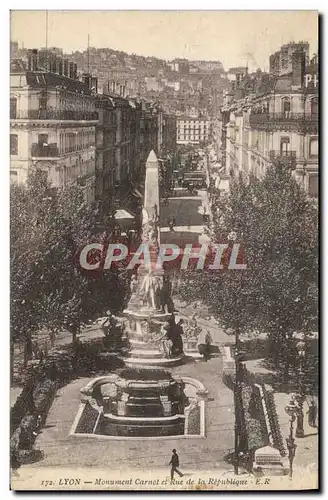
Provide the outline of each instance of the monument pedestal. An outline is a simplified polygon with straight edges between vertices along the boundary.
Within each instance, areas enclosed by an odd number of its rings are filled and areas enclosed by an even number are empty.
[[[184,409],[188,402],[184,394],[184,381],[174,379],[169,372],[158,369],[139,369],[123,368],[119,373],[99,378],[88,384],[86,388],[81,391],[83,402],[89,402],[91,407],[102,408],[96,425],[95,434],[117,436],[147,437],[164,436],[175,436],[184,434],[185,420]]]
[[[184,382],[175,378],[168,372],[164,371],[160,367],[180,364],[183,360],[182,340],[178,333],[161,328],[173,315],[160,310],[168,306],[169,298],[163,292],[166,284],[166,294],[170,285],[165,280],[163,267],[157,263],[159,246],[158,215],[159,202],[158,185],[158,161],[153,150],[149,155],[146,166],[146,176],[143,218],[143,230],[142,241],[148,246],[150,261],[139,267],[137,274],[131,279],[131,297],[127,308],[124,312],[126,335],[129,341],[129,351],[124,358],[126,367],[117,374],[99,378],[89,384],[82,394],[83,398],[90,398],[88,404],[92,406],[91,399],[96,398],[100,416],[94,427],[94,434],[116,436],[147,437],[184,435],[185,423],[185,408],[190,404],[184,393]]]

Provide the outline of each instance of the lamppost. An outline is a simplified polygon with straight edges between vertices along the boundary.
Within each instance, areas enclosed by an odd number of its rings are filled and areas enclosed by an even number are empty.
[[[289,477],[291,480],[293,473],[293,462],[297,446],[294,439],[293,432],[293,425],[295,421],[298,411],[298,407],[292,398],[289,404],[285,408],[286,413],[290,418],[290,422],[289,435],[286,439],[286,443],[288,451],[289,463]]]
[[[306,351],[305,350],[306,345],[304,341],[299,341],[297,344],[297,348],[299,359],[299,391],[298,404],[299,402],[297,417],[296,437],[300,438],[304,436],[304,428],[303,424],[304,422],[303,407],[304,398],[303,375],[303,371],[305,355]]]
[[[240,337],[240,330],[239,326],[236,326],[235,331],[235,344],[234,348],[235,370],[234,397],[235,424],[234,429],[235,433],[234,454],[234,472],[237,476],[239,472],[239,462],[241,452],[244,451],[244,430],[242,424],[242,397],[241,395],[243,378],[242,363],[242,353]]]
[[[234,353],[235,361],[235,372],[234,395],[235,423],[234,430],[235,434],[234,453],[234,473],[238,476],[239,468],[239,458],[240,426],[240,365],[239,355],[240,347],[239,349],[240,344],[239,329],[237,328],[235,332],[235,355]]]

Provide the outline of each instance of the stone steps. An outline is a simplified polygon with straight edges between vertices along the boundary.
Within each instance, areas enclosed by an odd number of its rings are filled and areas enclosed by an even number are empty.
[[[126,366],[131,367],[141,366],[162,367],[174,366],[181,363],[183,356],[172,358],[143,358],[131,356],[132,357],[123,358]],[[133,354],[135,353],[130,353]]]
[[[163,356],[162,352],[161,352],[158,350],[152,350],[134,349],[129,353],[134,356],[132,357],[149,358],[162,358]]]

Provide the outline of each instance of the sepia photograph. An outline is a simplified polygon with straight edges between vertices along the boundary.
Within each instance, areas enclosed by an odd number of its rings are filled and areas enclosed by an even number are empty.
[[[155,10],[10,10],[10,203],[10,426],[10,489],[14,491],[288,491],[319,490],[319,213],[319,13],[314,10]]]

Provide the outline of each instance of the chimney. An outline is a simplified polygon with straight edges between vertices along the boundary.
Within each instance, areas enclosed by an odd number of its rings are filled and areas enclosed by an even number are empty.
[[[82,76],[82,80],[85,85],[87,85],[88,89],[91,90],[92,77],[91,76],[89,73],[84,73]]]
[[[69,77],[70,79],[74,79],[74,64],[73,62],[69,62]]]
[[[292,56],[292,86],[301,87],[303,83],[305,71],[305,63],[306,53],[305,55],[304,51],[301,51],[297,50]]]
[[[68,77],[69,75],[69,67],[68,60],[66,59],[64,59],[63,64],[63,72],[64,76]]]
[[[49,68],[49,59],[47,56],[47,52],[43,49],[39,51],[38,50],[37,60],[38,64],[37,65],[38,69],[42,71],[47,71]]]
[[[98,91],[98,81],[97,77],[91,77],[91,88],[89,89],[93,89],[93,90],[96,94]]]
[[[63,75],[63,60],[59,58],[57,60],[57,70],[59,75]]]
[[[49,61],[49,68],[50,72],[55,73],[57,73],[58,68],[57,67],[57,58],[53,56],[52,55]]]
[[[32,49],[28,50],[28,70],[31,71],[37,71],[38,67],[38,50],[36,49]]]

